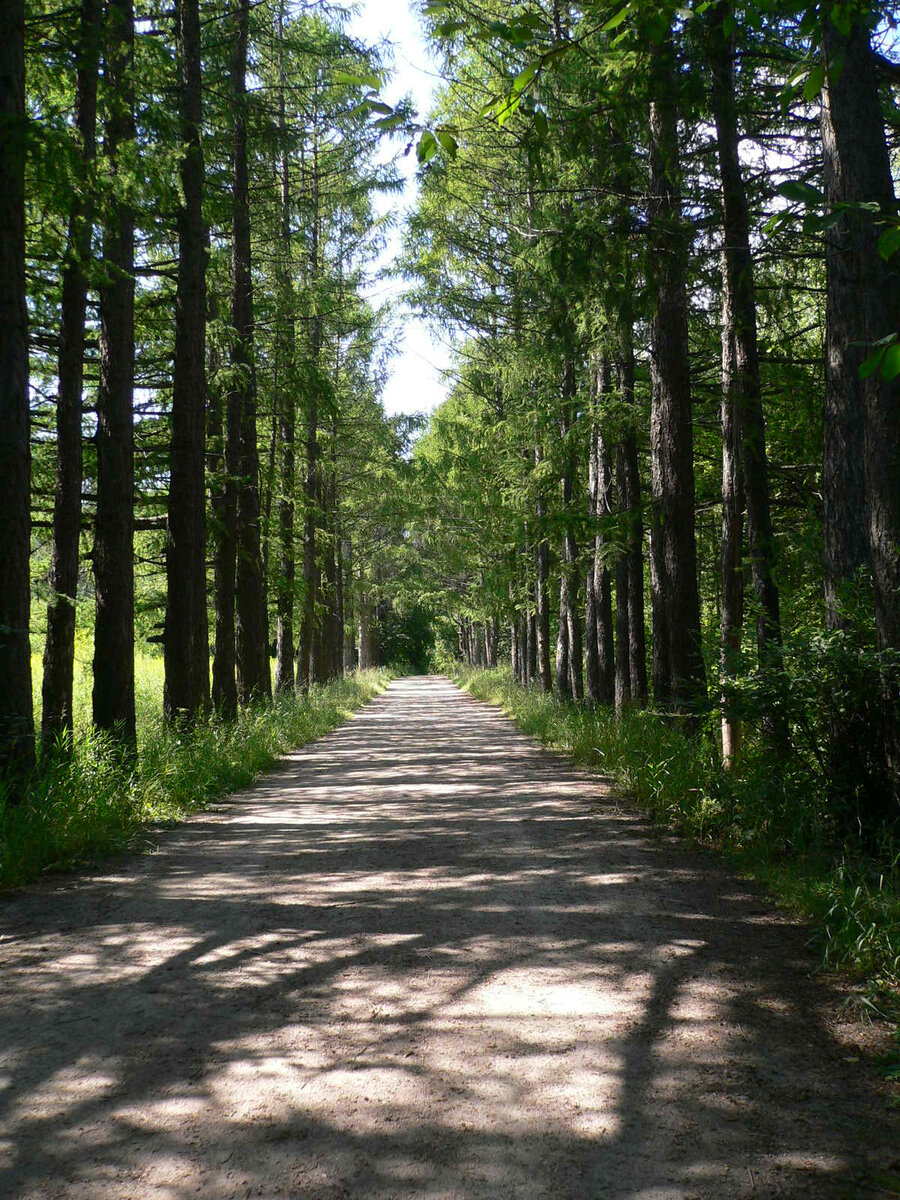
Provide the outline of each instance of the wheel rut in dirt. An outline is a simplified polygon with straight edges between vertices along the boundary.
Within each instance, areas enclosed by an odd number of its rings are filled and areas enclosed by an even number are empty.
[[[156,853],[98,866],[89,876],[50,883],[6,899],[0,908],[0,1192],[7,1200],[276,1197],[369,1200],[540,1198],[845,1197],[866,1194],[872,1173],[897,1169],[898,1125],[822,1021],[824,986],[811,978],[804,933],[713,860],[652,837],[642,819],[620,808],[601,780],[538,748],[501,715],[436,677],[402,679],[328,738],[292,754],[258,784],[159,837]]]

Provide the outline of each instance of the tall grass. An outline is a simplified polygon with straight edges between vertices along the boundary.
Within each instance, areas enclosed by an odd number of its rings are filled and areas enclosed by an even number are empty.
[[[13,806],[4,800],[0,783],[0,886],[15,886],[33,880],[49,870],[68,869],[99,853],[108,853],[141,844],[141,830],[152,824],[179,820],[215,798],[247,785],[280,754],[325,735],[386,686],[390,675],[377,671],[358,673],[313,689],[308,698],[280,697],[273,704],[250,707],[231,723],[212,716],[186,730],[170,729],[161,722],[162,660],[146,655],[137,663],[138,757],[135,764],[125,766],[113,741],[95,731],[84,720],[86,685],[83,673],[76,684],[76,736],[73,754],[46,761],[35,773],[25,802]]]
[[[874,851],[846,845],[836,828],[821,777],[807,759],[799,756],[774,764],[763,746],[749,747],[738,770],[724,771],[711,736],[694,733],[649,711],[630,710],[619,721],[610,710],[590,710],[516,684],[509,670],[484,671],[460,668],[453,672],[457,682],[478,698],[500,705],[527,734],[608,776],[656,822],[708,846],[726,851],[739,868],[759,879],[778,900],[812,921],[825,968],[848,971],[877,991],[895,992],[900,986],[900,847],[886,838]]]

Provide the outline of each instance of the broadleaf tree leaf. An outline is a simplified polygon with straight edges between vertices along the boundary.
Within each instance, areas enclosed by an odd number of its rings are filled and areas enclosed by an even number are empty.
[[[628,5],[620,10],[612,17],[601,26],[600,33],[608,32],[616,28],[624,22],[628,15],[629,10]]]
[[[825,196],[821,191],[809,184],[798,180],[786,180],[776,188],[777,193],[787,199],[809,205],[820,204],[825,201]]]
[[[878,244],[878,250],[880,255],[885,261],[889,261],[897,250],[900,249],[900,225],[894,225],[885,230],[879,237]]]
[[[442,149],[446,152],[451,159],[455,159],[457,154],[458,144],[453,135],[447,129],[440,129],[435,131],[435,136]]]
[[[804,217],[802,225],[803,232],[807,234],[814,234],[822,232],[837,225],[841,219],[842,214],[838,211],[831,211],[824,214],[820,214],[813,212],[808,212]]]
[[[881,374],[884,379],[888,381],[894,380],[900,373],[900,344],[896,342],[886,348],[884,352],[881,364]]]
[[[416,148],[418,161],[423,164],[428,162],[438,152],[438,143],[433,133],[426,130],[420,138]]]
[[[865,379],[872,375],[879,368],[886,352],[886,347],[876,347],[864,360],[859,368],[858,374],[861,379]]]
[[[510,95],[503,103],[502,107],[497,110],[497,121],[499,126],[503,127],[519,108],[521,101],[521,95],[516,96]]]
[[[824,84],[825,76],[825,69],[823,65],[819,64],[812,68],[803,86],[803,96],[808,101],[812,101],[821,91]]]
[[[538,61],[530,64],[521,71],[519,73],[513,81],[512,90],[516,93],[523,91],[533,80],[538,70],[539,65]]]
[[[382,81],[379,76],[372,73],[354,73],[342,71],[336,71],[332,77],[335,82],[351,86],[367,87],[374,90],[380,89],[382,85]]]

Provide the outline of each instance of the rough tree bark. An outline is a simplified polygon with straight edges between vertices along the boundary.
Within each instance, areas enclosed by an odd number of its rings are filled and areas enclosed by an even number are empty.
[[[276,349],[277,400],[280,430],[279,572],[276,600],[277,620],[275,693],[293,693],[295,681],[293,616],[294,612],[295,564],[294,542],[295,436],[294,348],[295,334],[290,211],[290,181],[286,115],[283,49],[284,0],[278,12],[279,69],[278,120],[281,143],[280,154],[281,247],[278,261],[280,313]]]
[[[536,499],[537,537],[535,552],[536,628],[536,649],[537,667],[536,678],[540,690],[549,693],[553,687],[550,650],[549,565],[549,547],[544,529],[545,503],[540,493]],[[540,448],[535,447],[535,465],[540,463],[542,458]]]
[[[344,575],[344,585],[343,589],[344,611],[343,665],[345,674],[353,671],[356,665],[355,615],[353,580],[353,547],[352,538],[348,537],[344,540],[342,556]]]
[[[613,629],[611,577],[605,550],[608,535],[601,526],[611,516],[613,499],[612,455],[603,429],[604,419],[602,404],[608,399],[611,386],[611,365],[605,356],[597,368],[593,382],[594,392],[589,448],[589,500],[591,516],[595,524],[593,559],[586,576],[585,667],[585,696],[591,704],[611,704],[615,696],[615,658]]]
[[[176,7],[176,44],[180,78],[181,137],[183,152],[180,171],[184,203],[178,214],[179,260],[176,299],[172,410],[171,469],[167,516],[167,604],[164,643],[165,662],[164,713],[167,720],[190,719],[207,709],[210,698],[206,563],[205,455],[206,451],[206,295],[207,233],[203,217],[204,165],[200,138],[202,118],[201,37],[198,0],[178,0]]]
[[[210,348],[209,375],[208,438],[210,461],[210,491],[212,519],[214,578],[215,641],[212,672],[212,702],[217,712],[224,717],[233,717],[237,710],[235,624],[236,511],[236,478],[239,465],[239,415],[229,393],[226,401],[216,380],[220,365],[215,348]],[[217,300],[211,296],[209,320],[216,320]]]
[[[657,703],[684,709],[697,704],[705,695],[705,670],[702,656],[695,539],[693,449],[686,288],[686,238],[682,219],[678,159],[679,154],[673,44],[670,32],[650,53],[649,163],[650,167],[648,218],[651,243],[650,259],[655,303],[651,324],[651,473],[653,496],[653,531],[652,542],[655,687]]]
[[[316,610],[317,572],[316,567],[317,544],[316,529],[319,512],[318,496],[319,490],[318,399],[315,379],[308,384],[305,396],[306,418],[305,444],[306,462],[304,485],[303,579],[304,585],[302,616],[298,642],[296,686],[299,691],[307,691],[312,681]],[[309,332],[310,357],[314,368],[318,367],[321,349],[321,325],[315,293],[319,272],[319,174],[318,149],[314,125],[311,179],[311,237],[308,278],[313,294],[314,309]],[[364,613],[360,613],[360,663],[362,668]]]
[[[47,626],[43,660],[41,743],[45,754],[60,745],[72,745],[74,657],[82,502],[82,402],[88,265],[91,259],[94,207],[88,190],[74,192],[69,217],[66,254],[62,275],[56,423],[56,469]],[[96,123],[102,10],[100,0],[81,0],[76,47],[76,81],[74,123],[81,143],[81,167],[85,180],[96,155]]]
[[[712,86],[711,100],[715,124],[723,210],[723,285],[729,319],[728,331],[733,343],[732,401],[739,409],[740,468],[743,473],[752,582],[759,606],[757,625],[757,650],[760,667],[781,665],[781,632],[779,592],[775,580],[776,554],[772,527],[765,422],[759,371],[754,267],[750,241],[748,208],[740,159],[734,72],[735,66],[734,37],[726,35],[722,24],[731,10],[729,4],[719,3],[713,13],[709,43]]]
[[[640,478],[634,412],[634,357],[632,316],[627,307],[620,315],[616,361],[616,383],[622,413],[620,437],[616,449],[616,498],[620,527],[621,549],[616,558],[616,708],[620,714],[625,703],[646,704],[648,687],[647,682],[644,595],[643,527]]]
[[[722,379],[721,418],[722,440],[721,591],[721,669],[723,680],[732,679],[739,673],[744,601],[743,533],[744,490],[740,451],[742,410],[731,290],[726,286],[723,290]],[[723,763],[732,766],[741,752],[742,724],[732,713],[728,699],[724,696],[721,726]],[[727,277],[727,265],[723,274]]]
[[[0,247],[0,513],[0,653],[0,772],[21,775],[34,763],[34,736],[29,628],[30,618],[30,455],[28,385],[28,343],[25,272],[25,219],[24,176],[26,156],[24,28],[24,0],[7,0],[0,8]]]
[[[237,690],[240,702],[271,698],[267,616],[260,539],[259,466],[256,421],[256,381],[253,360],[254,325],[246,119],[246,84],[249,0],[239,0],[236,9],[236,38],[232,74],[233,132],[232,247],[232,281],[231,318],[233,330],[232,361],[233,385],[229,400],[238,409],[240,446],[237,498],[236,633]]]
[[[96,726],[113,734],[128,749],[135,744],[133,531],[134,527],[134,437],[133,414],[134,361],[134,216],[127,202],[120,198],[110,204],[103,232],[103,259],[104,281],[100,288],[100,374],[97,401],[97,497],[93,559],[96,603],[93,676],[93,719]],[[114,178],[120,171],[120,152],[135,135],[132,71],[134,48],[134,12],[132,0],[110,0],[107,10],[105,65],[108,94],[104,133],[105,150]]]
[[[556,681],[558,694],[581,701],[583,697],[583,638],[578,603],[579,579],[577,542],[574,529],[576,473],[576,452],[570,434],[574,424],[575,414],[575,376],[574,363],[570,358],[565,365],[562,386],[562,403],[560,421],[560,435],[564,445],[562,484],[562,501],[565,523],[561,546],[559,628],[557,643]]]
[[[858,370],[871,344],[897,331],[900,320],[900,284],[896,268],[882,259],[877,248],[881,228],[868,212],[849,207],[826,235],[827,270],[825,429],[823,499],[826,557],[826,596],[830,626],[835,629],[845,622],[844,592],[866,564],[871,568],[878,649],[900,649],[900,382],[883,380],[878,370],[862,381]],[[828,5],[821,24],[827,74],[822,115],[826,194],[830,204],[877,202],[884,214],[896,216],[896,205],[867,18],[849,9],[843,14],[848,26],[839,29]],[[871,787],[864,821],[870,828],[884,819],[900,818],[900,701],[895,686],[886,685],[881,707],[887,785]],[[836,756],[847,761],[846,746],[835,745]]]

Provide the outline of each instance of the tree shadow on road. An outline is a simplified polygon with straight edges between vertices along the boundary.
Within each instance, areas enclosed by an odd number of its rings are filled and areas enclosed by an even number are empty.
[[[3,1197],[262,1196],[387,1198],[865,1196],[872,1169],[890,1170],[898,1123],[871,1100],[870,1081],[822,1025],[823,986],[811,978],[803,930],[771,912],[755,891],[707,859],[653,839],[640,819],[619,810],[596,780],[537,748],[500,717],[439,682],[408,680],[394,686],[343,729],[294,755],[253,788],[163,836],[156,854],[111,864],[96,876],[23,892],[1,911],[0,1193]]]

